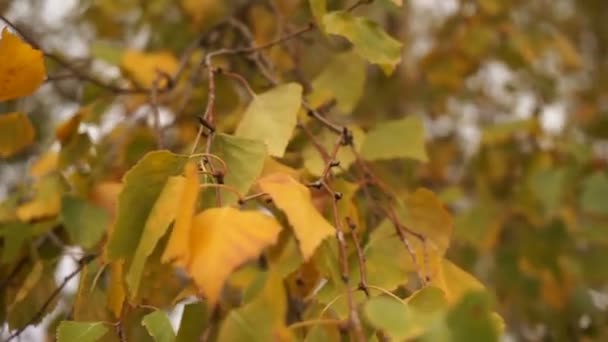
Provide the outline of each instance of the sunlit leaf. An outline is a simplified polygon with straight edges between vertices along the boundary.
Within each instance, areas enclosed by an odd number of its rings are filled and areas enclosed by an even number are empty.
[[[218,338],[219,342],[242,341],[291,341],[293,338],[290,331],[285,326],[285,319],[287,311],[287,298],[281,277],[273,273],[269,273],[266,278],[266,283],[261,293],[252,301],[243,307],[239,309],[231,311],[226,320],[221,326]]]
[[[42,51],[35,49],[12,33],[5,27],[2,31],[2,40],[0,40],[0,59],[2,62],[0,65],[0,101],[4,101],[16,98],[30,95],[41,85],[46,76],[46,69],[44,63]]]
[[[185,181],[184,177],[176,176],[168,179],[163,189],[153,207],[145,223],[144,229],[142,233],[142,237],[138,244],[125,279],[127,285],[129,289],[130,298],[136,298],[144,266],[147,259],[152,253],[157,243],[169,227],[170,223],[174,220],[180,204],[176,199],[180,197],[184,189]]]
[[[248,192],[257,177],[261,174],[267,154],[265,144],[258,140],[247,139],[220,133],[215,137],[211,152],[221,158],[226,164],[228,168],[227,173],[224,178],[224,184],[231,186],[244,196]],[[222,199],[224,203],[229,204],[236,202],[237,196],[231,192],[225,192]]]
[[[357,17],[346,11],[336,11],[325,14],[323,18],[324,28],[327,33],[343,36],[352,43],[356,52],[371,63],[379,65],[388,74],[392,73],[401,60],[401,52],[402,44],[389,35],[377,24],[366,18],[361,17]]]
[[[239,137],[252,139],[262,141],[266,144],[270,155],[282,158],[296,124],[297,114],[301,104],[302,87],[296,83],[287,83],[279,86],[263,93],[256,95],[249,105],[236,130],[235,135]]]
[[[71,196],[63,196],[61,204],[61,219],[65,228],[69,235],[72,243],[87,248],[92,248],[97,244],[105,232],[110,221],[108,213],[103,209],[93,205],[87,201]]]
[[[199,190],[199,180],[197,172],[197,166],[191,162],[185,166],[185,181],[182,187],[183,189],[179,197],[179,201],[175,218],[175,223],[169,240],[162,257],[163,262],[167,262],[172,261],[183,267],[188,259],[189,260],[191,251],[187,247],[190,241],[192,224],[193,218],[196,210],[196,206]]]
[[[61,321],[57,330],[57,342],[71,342],[75,341],[86,342],[93,342],[98,340],[104,336],[109,330],[104,324],[103,322],[85,322],[65,321]]]
[[[24,113],[13,112],[15,113],[0,114],[0,158],[5,158],[13,156],[21,152],[28,147],[34,142],[35,134],[34,128],[28,117]]]
[[[175,334],[166,313],[160,310],[157,310],[145,316],[142,321],[142,325],[144,325],[149,334],[153,337],[156,342],[171,342],[175,341]]]
[[[116,222],[108,244],[106,248],[109,258],[113,260],[130,256],[135,252],[147,219],[167,180],[171,176],[179,175],[188,157],[173,154],[167,151],[155,151],[147,154],[130,170],[124,175],[124,187],[119,195]]]
[[[262,191],[270,195],[275,205],[284,212],[294,230],[300,246],[300,250],[305,261],[311,257],[315,250],[324,239],[334,234],[335,230],[316,209],[312,203],[310,191],[307,187],[298,182],[288,175],[280,173],[276,173],[264,177],[258,181],[259,186]]]
[[[241,211],[231,207],[207,209],[196,216],[193,221],[189,237],[180,248],[188,250],[189,254],[183,255],[176,261],[178,265],[185,265],[186,269],[204,295],[211,307],[217,302],[226,279],[234,269],[249,260],[258,256],[265,247],[275,243],[281,228],[277,221],[271,217],[256,211]]]
[[[408,116],[403,119],[381,123],[369,132],[361,149],[361,156],[369,161],[399,158],[409,158],[423,162],[427,162],[428,158],[425,146],[425,130],[421,119],[414,116]]]

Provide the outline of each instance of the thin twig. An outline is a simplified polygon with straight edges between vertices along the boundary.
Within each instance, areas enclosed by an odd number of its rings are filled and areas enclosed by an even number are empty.
[[[47,299],[36,313],[27,322],[23,327],[19,329],[9,336],[4,342],[8,342],[14,339],[19,337],[25,330],[29,326],[40,319],[56,297],[60,294],[63,289],[71,279],[78,275],[85,266],[97,258],[97,255],[87,255],[78,260],[78,266],[73,272],[66,276],[61,284],[51,293]]]

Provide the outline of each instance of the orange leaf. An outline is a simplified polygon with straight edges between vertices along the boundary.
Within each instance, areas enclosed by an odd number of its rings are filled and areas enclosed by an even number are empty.
[[[264,248],[275,243],[278,237],[281,227],[275,219],[260,212],[254,211],[243,211],[230,207],[212,208],[199,213],[194,219],[191,233],[187,244],[179,246],[183,249],[189,249],[189,258],[178,260],[178,263],[185,264],[188,273],[193,277],[195,282],[212,306],[216,303],[226,280],[233,270],[245,262],[257,257]]]
[[[30,95],[41,85],[44,80],[46,73],[42,51],[33,48],[5,28],[2,32],[2,40],[0,40],[0,81],[0,101],[3,101]]]
[[[196,164],[190,161],[185,168],[185,174],[186,180],[179,201],[180,205],[176,217],[173,229],[169,241],[162,257],[162,263],[173,261],[178,265],[184,267],[189,257],[189,251],[186,247],[190,238],[193,217],[195,213],[197,200],[200,187]]]
[[[316,209],[312,203],[311,196],[309,189],[294,179],[290,175],[283,173],[275,173],[262,178],[258,182],[259,186],[263,192],[268,193],[278,208],[284,212],[293,228],[300,245],[300,250],[305,261],[307,261],[313,254],[315,250],[324,239],[334,234],[335,230]]]

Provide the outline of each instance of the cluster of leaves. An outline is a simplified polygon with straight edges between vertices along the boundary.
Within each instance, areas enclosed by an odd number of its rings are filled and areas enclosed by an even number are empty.
[[[580,4],[582,17],[557,15],[542,21],[528,20],[545,9],[527,2],[491,0],[462,1],[462,11],[438,25],[433,47],[419,60],[401,43],[410,39],[403,17],[412,9],[399,1],[272,1],[156,0],[143,2],[102,0],[80,5],[76,21],[95,27],[97,40],[91,46],[89,59],[81,62],[42,47],[30,32],[8,20],[0,41],[0,95],[0,134],[0,157],[16,168],[31,158],[21,182],[10,184],[10,193],[0,205],[0,321],[5,321],[9,341],[53,311],[47,333],[61,341],[176,341],[326,341],[351,340],[496,341],[504,332],[529,337],[537,324],[555,339],[605,336],[600,308],[594,298],[608,280],[601,267],[606,241],[608,177],[596,143],[604,134],[599,100],[608,87],[600,72],[588,81],[592,86],[557,94],[558,83],[581,78],[584,59],[601,60],[603,46],[584,55],[561,30],[547,31],[546,24],[568,24],[580,32],[602,37],[601,19],[595,19],[602,0]],[[577,107],[580,121],[559,136],[542,129],[539,116],[504,121],[504,108],[514,106],[475,85],[475,73],[497,59],[519,72],[513,92],[527,90],[547,104],[566,94]],[[455,119],[449,133],[429,138],[429,127],[449,116],[453,104],[472,102],[489,114],[482,128],[479,149],[471,157],[460,144]],[[79,108],[52,130],[43,97],[57,97],[55,105],[75,104]],[[149,38],[145,49],[122,48],[130,36],[145,30]],[[55,270],[66,256],[75,259],[75,270],[56,283]],[[176,333],[167,314],[179,303],[186,304]],[[56,94],[31,95],[46,81]],[[63,291],[70,280],[79,277],[76,293]],[[559,59],[552,70],[543,59]],[[94,73],[99,66],[116,72]]]

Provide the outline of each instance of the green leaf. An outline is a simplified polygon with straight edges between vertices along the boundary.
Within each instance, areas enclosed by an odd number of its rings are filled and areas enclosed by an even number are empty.
[[[206,328],[209,320],[210,314],[207,306],[200,302],[185,304],[181,321],[176,340],[178,342],[183,342],[198,341],[200,336]]]
[[[369,299],[365,304],[364,309],[365,316],[371,325],[387,334],[392,340],[403,340],[414,337],[411,332],[412,328],[411,323],[413,318],[410,312],[403,302],[387,296],[380,296]]]
[[[580,198],[581,207],[585,211],[592,214],[604,215],[608,215],[608,177],[605,173],[597,172],[588,177],[584,182],[582,194]]]
[[[185,182],[185,178],[181,176],[169,177],[169,178],[154,205],[146,221],[142,235],[134,255],[129,269],[126,275],[126,283],[129,289],[130,296],[133,300],[137,295],[144,266],[147,259],[152,253],[157,243],[164,234],[173,220],[175,219],[179,204],[178,198],[180,198]]]
[[[7,264],[13,262],[18,256],[23,244],[31,234],[32,226],[26,223],[18,221],[12,221],[0,224],[0,237],[2,237],[4,242],[0,261]]]
[[[450,330],[451,341],[489,342],[495,341],[499,341],[499,335],[497,330],[496,321],[490,307],[490,298],[486,293],[470,292],[464,296],[460,302],[455,308],[451,310],[447,317],[447,324]]]
[[[102,208],[93,205],[82,199],[72,196],[67,195],[62,198],[61,213],[61,219],[66,230],[70,236],[70,240],[73,244],[82,246],[86,249],[93,248],[100,240],[108,227],[110,218],[108,213]]]
[[[567,173],[565,168],[561,168],[557,169],[553,168],[548,168],[535,173],[530,180],[530,185],[531,189],[534,194],[542,204],[546,212],[549,214],[553,213],[561,203],[561,200],[563,196]]]
[[[129,257],[136,249],[145,226],[146,221],[168,178],[180,174],[187,160],[186,156],[177,155],[167,151],[155,151],[147,154],[130,170],[124,176],[124,187],[119,195],[116,222],[107,247],[108,257],[113,260]]]
[[[144,325],[148,332],[154,339],[157,342],[175,342],[175,334],[166,313],[160,310],[157,310],[145,316],[142,321],[142,325]]]
[[[346,11],[337,11],[326,14],[323,18],[324,28],[327,33],[343,36],[352,43],[356,52],[371,63],[377,64],[383,69],[386,74],[391,74],[394,70],[396,66],[401,60],[401,52],[402,44],[389,35],[377,24],[365,18],[357,17]]]
[[[441,317],[441,316],[447,308],[447,303],[440,289],[433,287],[425,287],[415,293],[405,301],[399,301],[395,298],[384,296],[373,297],[365,303],[364,312],[366,318],[372,326],[386,333],[391,339],[396,341],[411,340],[423,335],[427,330],[431,329],[435,320]]]
[[[404,245],[397,235],[395,229],[389,220],[384,220],[370,235],[369,240],[364,249],[364,253],[366,260],[366,268],[369,285],[378,286],[390,291],[395,289],[400,285],[405,285],[408,281],[408,275],[415,267],[411,257]]]
[[[307,97],[313,106],[320,106],[334,99],[337,101],[337,107],[343,114],[351,114],[362,96],[366,77],[366,62],[353,52],[346,52],[334,56],[332,59],[316,78],[312,81],[312,93]]]
[[[211,152],[221,158],[226,164],[228,169],[224,179],[224,183],[236,189],[243,195],[247,193],[257,177],[261,174],[267,154],[265,145],[262,141],[238,137],[221,133],[218,133],[215,137]],[[236,202],[238,198],[233,192],[226,192],[222,199],[225,204],[231,204]]]
[[[288,83],[276,87],[261,94],[255,95],[244,114],[239,125],[236,130],[235,135],[239,137],[252,139],[262,141],[266,144],[270,155],[282,158],[296,124],[297,116],[301,103],[302,87],[296,83]]]
[[[81,342],[93,342],[98,340],[108,332],[108,328],[101,322],[85,322],[61,321],[57,330],[57,342],[72,342],[76,341]]]
[[[91,45],[91,55],[96,58],[104,61],[111,64],[116,65],[120,65],[121,57],[122,59],[123,49],[119,45],[108,43],[110,42],[98,41],[94,41]]]
[[[425,148],[425,131],[421,118],[410,116],[403,119],[381,123],[368,133],[361,150],[362,157],[369,161],[399,158],[409,158],[424,162],[428,162],[428,157]]]
[[[287,311],[286,295],[282,280],[280,276],[276,274],[270,273],[267,277],[263,291],[252,301],[241,308],[231,311],[220,329],[218,341],[223,342],[230,342],[234,341],[245,342],[281,340],[286,340],[279,337],[290,334],[284,324]]]

